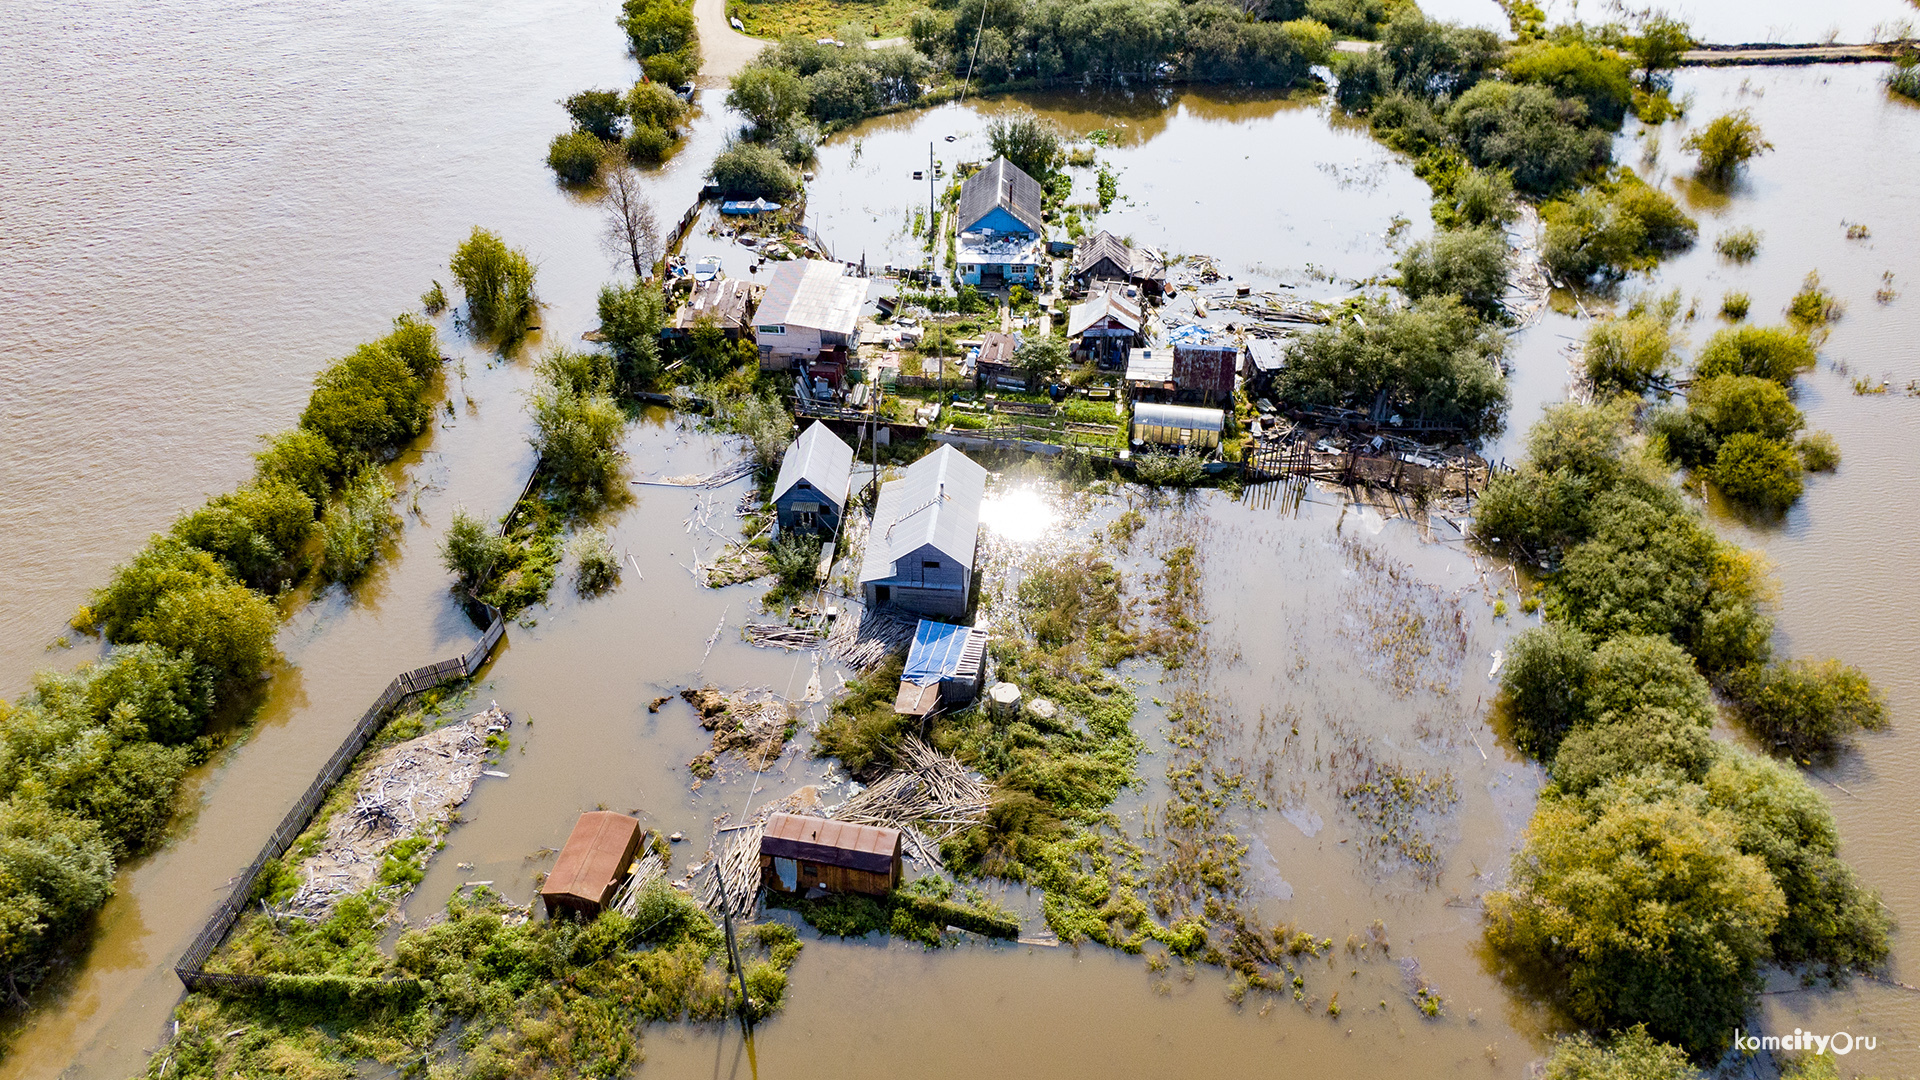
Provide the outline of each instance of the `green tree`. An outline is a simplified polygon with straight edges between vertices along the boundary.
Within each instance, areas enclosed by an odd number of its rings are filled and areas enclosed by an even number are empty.
[[[1486,896],[1489,942],[1585,1026],[1616,1029],[1643,1023],[1655,1038],[1670,1040],[1701,1059],[1717,1056],[1752,1006],[1760,983],[1756,965],[1768,955],[1769,940],[1786,912],[1786,900],[1761,859],[1738,850],[1739,824],[1698,786],[1642,775],[1604,783],[1582,798],[1544,798],[1512,867],[1510,888]]]
[[[1747,110],[1737,110],[1714,119],[1703,129],[1689,134],[1682,144],[1683,148],[1698,153],[1698,174],[1721,183],[1730,180],[1740,167],[1752,158],[1772,149],[1772,145],[1764,140],[1760,129]]]
[[[585,90],[574,94],[558,102],[565,108],[579,131],[602,141],[612,141],[619,137],[619,121],[624,112],[621,96],[616,90]]]
[[[665,302],[658,289],[638,280],[629,284],[604,286],[599,294],[598,307],[601,334],[613,352],[619,386],[628,389],[645,389],[659,373],[659,337],[666,320]]]
[[[1659,707],[1648,707],[1602,722],[1596,722],[1567,734],[1552,758],[1550,773],[1556,788],[1567,795],[1584,795],[1603,782],[1638,773],[1650,773],[1688,782],[1699,782],[1718,759],[1718,745],[1707,728]]]
[[[1605,161],[1611,149],[1607,133],[1589,126],[1586,106],[1578,100],[1560,98],[1544,87],[1483,80],[1464,93],[1447,111],[1446,122],[1475,166],[1509,171],[1516,188],[1541,195],[1563,188],[1582,172]]]
[[[279,624],[278,612],[266,598],[221,574],[214,576],[190,576],[160,593],[151,607],[132,622],[126,633],[114,641],[154,643],[183,654],[190,654],[219,678],[242,680],[257,677],[278,654],[274,643]]]
[[[623,0],[619,25],[627,35],[632,53],[637,58],[645,59],[660,54],[691,55],[695,47],[696,31],[691,5],[677,0]]]
[[[1064,160],[1063,141],[1058,126],[1051,120],[1025,109],[1014,109],[996,115],[987,123],[988,144],[996,157],[1003,157],[1044,185]]]
[[[1697,236],[1697,224],[1668,196],[1649,187],[1630,170],[1620,169],[1604,182],[1545,205],[1540,213],[1546,225],[1541,257],[1551,271],[1569,281],[1583,281],[1596,276],[1616,280],[1631,271],[1653,267],[1662,255],[1687,248]]]
[[[377,343],[364,345],[319,372],[300,425],[325,439],[334,450],[336,471],[353,461],[379,460],[424,429],[430,409],[420,398],[421,385],[403,357]]]
[[[324,500],[339,467],[338,456],[331,442],[314,430],[302,427],[291,429],[274,436],[262,436],[268,446],[255,455],[257,477],[264,481],[278,479],[293,483],[317,505]]]
[[[1591,640],[1579,631],[1555,624],[1525,630],[1511,640],[1500,682],[1513,725],[1515,743],[1526,753],[1549,762],[1568,733],[1585,722],[1587,687],[1593,676],[1594,662]]]
[[[402,522],[392,503],[396,494],[395,487],[380,469],[369,468],[344,484],[327,505],[320,527],[323,545],[320,573],[325,580],[351,583],[363,577],[380,555],[381,547],[399,531]]]
[[[560,488],[569,500],[586,507],[600,505],[610,493],[619,469],[618,445],[625,426],[625,418],[611,397],[602,389],[577,390],[549,370],[532,393],[531,407],[536,431],[529,437],[554,485]]]
[[[234,575],[262,590],[273,591],[277,582],[290,571],[290,558],[314,528],[315,503],[302,489],[285,479],[273,478],[253,482],[230,493],[210,499],[204,506],[178,519],[171,531],[186,542],[218,556]]]
[[[1541,42],[1517,48],[1503,64],[1510,78],[1517,82],[1543,85],[1562,97],[1582,101],[1591,117],[1605,127],[1618,129],[1632,104],[1631,63],[1621,55],[1585,42],[1570,40],[1556,43]]]
[[[1641,20],[1634,33],[1628,36],[1624,43],[1643,73],[1643,80],[1648,87],[1654,85],[1662,73],[1677,67],[1682,54],[1696,44],[1686,23],[1661,14],[1650,14]]]
[[[1689,407],[1715,436],[1724,437],[1743,432],[1753,433],[1769,440],[1791,441],[1805,425],[1805,419],[1781,384],[1770,379],[1747,375],[1721,375],[1697,380],[1689,390]]]
[[[1678,1048],[1655,1040],[1648,1034],[1644,1025],[1636,1025],[1604,1042],[1597,1041],[1585,1033],[1577,1033],[1557,1040],[1546,1064],[1544,1080],[1702,1080],[1702,1074],[1691,1067],[1685,1053]]]
[[[584,131],[572,131],[555,136],[549,145],[548,166],[563,183],[579,185],[592,181],[598,174],[605,156],[605,146],[598,138]]]
[[[680,97],[658,82],[641,82],[634,85],[625,98],[624,109],[635,128],[647,126],[670,132],[678,130],[688,111],[688,106]]]
[[[0,803],[0,969],[12,978],[70,930],[111,896],[114,865],[109,845],[94,821],[51,809],[41,798],[15,796]]]
[[[1738,432],[1720,441],[1708,475],[1717,488],[1729,498],[1746,505],[1776,512],[1785,510],[1798,500],[1803,490],[1803,464],[1791,444],[1750,432]]]
[[[807,88],[798,75],[784,68],[756,62],[732,78],[725,103],[728,108],[744,117],[765,137],[789,127],[808,106]]]
[[[762,197],[785,200],[799,191],[800,179],[777,151],[770,147],[748,142],[740,142],[721,152],[710,167],[708,177],[726,196],[744,198]]]
[[[1507,404],[1503,368],[1508,339],[1452,297],[1430,297],[1405,310],[1377,305],[1366,310],[1363,318],[1321,329],[1296,340],[1276,384],[1276,396],[1291,405],[1338,406],[1454,426],[1473,436],[1497,430]]]
[[[767,395],[748,394],[733,402],[727,409],[728,427],[747,440],[750,457],[763,473],[770,472],[778,465],[781,456],[791,441],[792,422],[787,412],[776,399]]]
[[[1834,659],[1821,662],[1791,661],[1752,666],[1732,673],[1725,680],[1726,689],[1736,706],[1736,713],[1758,737],[1797,756],[1833,751],[1857,730],[1881,730],[1889,724],[1885,702],[1862,671]]]
[[[1508,251],[1504,235],[1493,227],[1443,231],[1410,247],[1398,263],[1403,290],[1410,299],[1418,300],[1430,296],[1455,296],[1475,311],[1489,317],[1501,314],[1507,279]]]
[[[1587,377],[1597,390],[1607,393],[1622,393],[1638,396],[1668,379],[1676,360],[1669,321],[1650,313],[1625,318],[1607,319],[1596,323],[1583,347],[1583,365]]]
[[[456,509],[445,538],[439,548],[443,566],[456,577],[461,588],[471,591],[479,588],[492,568],[506,552],[509,543],[486,523],[468,513],[462,506]]]
[[[535,268],[524,251],[509,248],[499,235],[475,226],[468,239],[460,244],[450,262],[451,272],[466,294],[471,317],[479,329],[506,341],[516,340],[526,329],[538,308],[533,292]]]
[[[1711,337],[1695,358],[1695,375],[1699,380],[1724,375],[1749,375],[1769,379],[1789,388],[1801,372],[1812,370],[1816,364],[1815,348],[1805,336],[1781,327],[1734,326],[1718,331]]]
[[[1056,378],[1067,362],[1067,350],[1063,340],[1047,335],[1034,334],[1024,338],[1014,353],[1014,362],[1026,375],[1029,386],[1042,386]]]

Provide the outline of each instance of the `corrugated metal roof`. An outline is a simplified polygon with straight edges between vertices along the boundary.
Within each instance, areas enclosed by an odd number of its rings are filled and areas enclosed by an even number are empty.
[[[837,263],[814,260],[780,262],[773,274],[754,320],[757,325],[793,325],[852,335],[865,302],[867,288],[864,280],[846,276],[844,267]]]
[[[903,671],[903,681],[924,687],[956,674],[969,639],[969,627],[922,619],[918,624]]]
[[[902,842],[899,829],[847,823],[824,818],[775,812],[767,821],[760,848],[762,854],[845,867],[876,873],[889,873]]]
[[[1109,260],[1121,274],[1129,273],[1133,265],[1133,254],[1131,248],[1110,232],[1102,230],[1091,238],[1080,242],[1074,251],[1073,272],[1076,276],[1084,273],[1103,258]]]
[[[1232,394],[1238,365],[1238,349],[1231,345],[1176,344],[1172,350],[1173,379],[1181,389],[1203,389],[1219,394]]]
[[[1091,326],[1110,316],[1129,329],[1138,332],[1143,324],[1138,303],[1131,301],[1116,291],[1102,291],[1089,296],[1087,300],[1072,307],[1069,314],[1067,333],[1069,337],[1077,337]]]
[[[1174,362],[1172,350],[1164,348],[1134,349],[1130,351],[1124,379],[1129,382],[1143,382],[1162,383],[1171,380]]]
[[[636,819],[609,811],[594,811],[581,815],[541,889],[541,896],[574,897],[597,905],[606,903],[611,887],[626,871],[625,858],[641,826]]]
[[[1036,234],[1043,232],[1042,213],[1042,191],[1038,182],[1004,157],[999,157],[963,183],[959,205],[959,220],[962,231],[969,228],[998,207],[1004,207],[1019,221]]]
[[[1255,369],[1263,371],[1277,371],[1285,366],[1285,352],[1280,341],[1273,339],[1254,338],[1247,343],[1247,350],[1249,362]]]
[[[1013,335],[993,330],[983,336],[978,363],[1011,365],[1019,342]]]
[[[1222,410],[1187,406],[1152,403],[1139,403],[1134,406],[1133,422],[1138,423],[1193,430],[1218,432],[1224,429],[1224,415]]]
[[[776,502],[801,480],[806,480],[810,487],[832,501],[837,508],[843,508],[849,489],[853,450],[824,424],[817,420],[806,428],[784,454],[772,497]]]
[[[894,578],[896,561],[928,545],[965,566],[972,566],[987,470],[948,444],[910,465],[903,477],[882,485],[869,534],[859,582],[884,581]]]

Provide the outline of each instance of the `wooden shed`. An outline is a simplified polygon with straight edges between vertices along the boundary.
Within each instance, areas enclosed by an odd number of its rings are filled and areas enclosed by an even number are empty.
[[[1013,335],[996,331],[984,333],[976,366],[976,378],[979,387],[985,390],[1007,389],[1025,391],[1032,389],[1027,372],[1014,362],[1019,342]]]
[[[606,906],[629,871],[642,842],[644,831],[636,819],[607,810],[582,813],[541,888],[541,894],[549,919],[565,912],[593,918]]]
[[[773,490],[778,533],[784,536],[793,531],[814,531],[831,536],[838,532],[849,491],[853,450],[821,422],[815,421],[805,429],[785,453]]]
[[[762,882],[767,889],[791,893],[804,893],[817,886],[832,892],[852,892],[883,896],[899,885],[902,872],[902,839],[899,829],[847,823],[824,818],[778,813],[768,819],[761,841]]]
[[[918,624],[906,661],[895,705],[896,714],[924,717],[938,707],[966,705],[978,694],[984,677],[987,631],[982,628],[963,626],[923,619]]]

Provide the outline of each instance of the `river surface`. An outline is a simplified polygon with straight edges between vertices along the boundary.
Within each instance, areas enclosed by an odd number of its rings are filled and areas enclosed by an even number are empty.
[[[609,3],[560,0],[533,5],[23,4],[0,32],[0,247],[9,320],[0,329],[1,692],[19,693],[35,668],[72,665],[90,649],[47,649],[90,587],[178,511],[246,477],[256,437],[294,422],[314,371],[410,307],[472,224],[496,229],[539,262],[544,329],[514,358],[495,357],[447,333],[449,413],[398,463],[408,526],[380,570],[352,596],[335,589],[293,610],[280,644],[288,658],[248,739],[195,776],[190,813],[163,850],[124,867],[83,964],[43,999],[0,1068],[0,1077],[122,1078],[140,1069],[180,994],[170,964],[269,830],[393,672],[463,651],[474,633],[450,600],[434,548],[455,507],[502,513],[532,467],[523,404],[528,354],[592,327],[594,292],[616,272],[597,247],[595,209],[554,185],[542,161],[566,92],[632,79]],[[1229,1005],[1218,972],[1152,974],[1140,959],[1104,950],[970,945],[953,950],[812,940],[795,969],[787,1010],[760,1030],[759,1058],[795,1075],[1243,1073],[1298,1063],[1331,1076],[1524,1075],[1545,1021],[1481,968],[1473,896],[1497,883],[1538,781],[1484,726],[1488,654],[1514,626],[1491,617],[1492,581],[1447,537],[1315,494],[1299,505],[1210,495],[1150,510],[1130,565],[1145,571],[1179,538],[1202,538],[1208,684],[1231,758],[1279,755],[1257,719],[1297,709],[1309,743],[1363,732],[1392,760],[1452,773],[1460,803],[1429,825],[1445,859],[1433,885],[1356,851],[1362,833],[1307,756],[1280,765],[1270,810],[1236,810],[1255,907],[1337,941],[1380,918],[1395,942],[1391,960],[1309,964],[1308,994],[1349,986],[1339,1021],[1286,1000]],[[1659,272],[1712,312],[1727,287],[1751,291],[1757,318],[1771,316],[1813,268],[1848,305],[1801,397],[1812,425],[1834,431],[1847,460],[1778,525],[1716,519],[1777,562],[1783,646],[1861,664],[1889,694],[1895,726],[1824,770],[1849,860],[1907,926],[1920,925],[1919,813],[1909,795],[1920,757],[1919,588],[1911,380],[1920,377],[1920,110],[1888,101],[1867,67],[1682,72],[1697,119],[1749,106],[1776,147],[1726,200],[1702,203],[1703,245]],[[643,487],[605,522],[641,569],[604,599],[581,601],[566,588],[513,629],[478,691],[522,718],[500,779],[484,781],[408,909],[418,919],[468,879],[522,898],[575,813],[602,803],[704,844],[714,817],[824,777],[796,753],[759,783],[737,775],[693,790],[684,766],[706,740],[679,701],[649,714],[647,701],[699,680],[800,696],[810,664],[738,641],[758,591],[697,589],[685,566],[729,532],[738,487],[709,492]],[[1426,232],[1425,191],[1405,166],[1311,101],[1184,94],[1144,103],[1033,101],[1078,130],[1113,129],[1122,201],[1102,223],[1172,250],[1215,255],[1229,272],[1325,296],[1392,263],[1386,231],[1398,214]],[[951,165],[984,123],[972,105],[879,120],[822,148],[812,219],[843,259],[896,244],[928,138]],[[1418,584],[1405,601],[1459,614],[1467,638],[1439,684],[1399,693],[1358,657],[1367,571],[1359,549]],[[1805,993],[1783,978],[1766,999],[1766,1028],[1879,1034],[1883,1050],[1847,1063],[1885,1075],[1920,1073],[1920,996],[1869,982]],[[1565,346],[1582,324],[1549,315],[1519,341],[1506,453],[1566,381]],[[709,471],[738,453],[724,441],[657,413],[636,422],[626,444],[635,477]],[[737,1038],[715,1027],[652,1026],[640,1075],[748,1075]],[[1132,822],[1165,799],[1167,683],[1139,668],[1145,786],[1117,807]],[[1009,560],[1078,543],[1120,504],[1037,486],[1060,520],[1031,539],[996,541]],[[678,217],[728,124],[711,108],[655,185],[662,217]],[[1766,233],[1758,261],[1729,268],[1709,248],[1718,230],[1750,224]],[[1429,979],[1449,1002],[1441,1020],[1419,1018],[1407,998],[1414,977]],[[1768,27],[1725,5],[1718,40],[1756,40]],[[1684,172],[1675,129],[1648,172]],[[1894,393],[1854,397],[1854,374],[1890,378]],[[1871,295],[1890,269],[1901,297],[1883,307]],[[1859,4],[1847,18],[1891,18],[1898,10]],[[1847,241],[1842,220],[1869,224],[1871,240]],[[1892,977],[1917,981],[1899,945]]]

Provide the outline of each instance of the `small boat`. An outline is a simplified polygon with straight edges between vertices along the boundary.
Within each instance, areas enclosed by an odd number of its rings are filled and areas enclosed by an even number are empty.
[[[722,262],[720,258],[713,256],[700,258],[696,263],[693,273],[693,277],[696,282],[706,282],[716,280],[722,273]]]
[[[747,215],[775,211],[781,209],[781,204],[769,202],[762,198],[757,198],[750,201],[724,201],[720,209],[721,214],[736,215]]]

